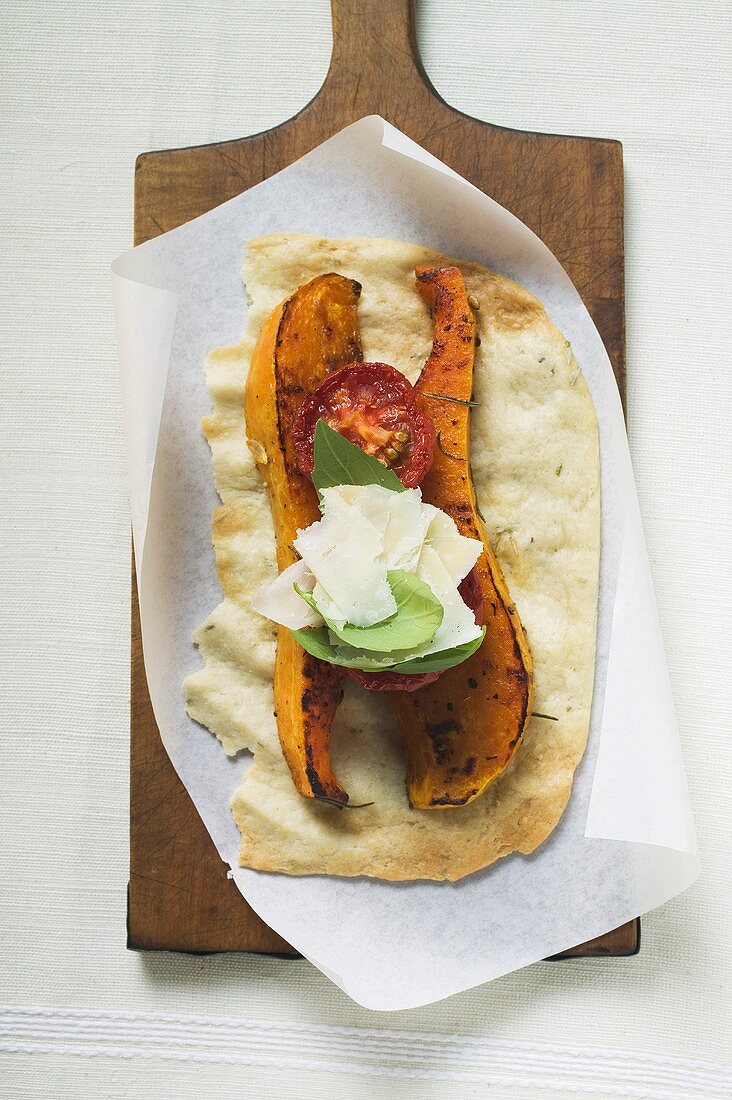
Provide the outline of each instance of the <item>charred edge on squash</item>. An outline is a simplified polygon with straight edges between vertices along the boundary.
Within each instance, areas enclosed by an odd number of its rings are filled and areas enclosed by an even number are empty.
[[[342,806],[348,803],[349,796],[347,792],[340,790],[335,795],[333,789],[324,786],[316,769],[313,764],[313,752],[312,745],[306,740],[304,745],[305,751],[305,771],[314,799],[326,801],[332,804]]]
[[[452,766],[449,771],[447,781],[450,782],[454,776],[459,775],[469,776],[474,773],[477,762],[477,755],[470,755],[463,766]]]
[[[446,795],[435,797],[430,800],[430,806],[436,807],[443,806],[461,806],[467,804],[479,793],[477,787],[468,791],[462,797],[454,797]]]
[[[285,303],[281,312],[274,343],[274,398],[277,426],[278,441],[281,454],[285,457],[285,465],[288,476],[292,473],[286,459],[287,452],[285,442],[279,398],[279,388],[277,382],[277,352],[283,341],[282,333],[284,324],[293,301],[294,294]],[[288,386],[282,386],[283,390],[287,391]],[[302,393],[302,387],[298,387]]]
[[[304,664],[303,673],[313,684],[317,684],[320,690],[319,696],[314,697],[310,688],[304,688],[300,702],[303,713],[306,717],[306,733],[310,719],[317,721],[323,711],[336,710],[343,698],[344,690],[341,683],[333,684],[330,680],[331,667],[308,654]],[[305,750],[305,771],[312,792],[315,799],[342,807],[348,803],[349,795],[337,785],[324,786],[313,764],[313,749],[312,744],[306,735],[304,746]]]
[[[335,709],[343,699],[344,689],[340,680],[336,684],[331,681],[333,666],[307,653],[303,668],[304,675],[312,682],[318,682],[319,693],[313,709],[322,709],[333,705]],[[310,689],[306,688],[302,694],[301,703],[303,712],[308,713],[313,705],[313,697]]]
[[[515,627],[515,618],[509,617],[512,625],[514,648],[514,653],[519,667],[507,669],[508,673],[514,680],[522,685],[522,707],[517,735],[509,742],[509,747],[512,751],[522,742],[528,718],[528,709],[531,695],[529,674],[524,662]]]
[[[432,746],[437,764],[441,765],[445,763],[448,758],[451,747],[451,735],[460,735],[462,728],[460,724],[454,717],[438,723],[426,723],[426,732]]]

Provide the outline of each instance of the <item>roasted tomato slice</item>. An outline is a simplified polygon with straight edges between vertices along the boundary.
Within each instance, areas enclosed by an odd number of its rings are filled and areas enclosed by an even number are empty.
[[[421,674],[401,674],[392,670],[380,672],[364,671],[359,669],[347,668],[347,673],[366,690],[375,692],[384,691],[401,691],[412,692],[436,681],[442,673],[438,671]]]
[[[401,691],[412,692],[436,681],[441,675],[440,671],[422,674],[402,674],[396,671],[372,672],[348,668],[347,673],[368,691]],[[474,567],[459,585],[459,591],[465,603],[474,613],[476,621],[479,626],[483,625],[483,600],[481,587]]]
[[[473,611],[477,625],[481,627],[484,623],[484,605],[482,589],[475,566],[461,582],[458,588],[460,594],[465,604]]]
[[[393,470],[406,487],[418,486],[431,466],[435,442],[435,431],[433,422],[423,409],[416,391],[401,373],[385,363],[359,363],[347,365],[331,374],[303,401],[294,418],[292,432],[297,464],[302,474],[311,474],[314,462],[314,437],[317,421],[323,419],[333,429]]]

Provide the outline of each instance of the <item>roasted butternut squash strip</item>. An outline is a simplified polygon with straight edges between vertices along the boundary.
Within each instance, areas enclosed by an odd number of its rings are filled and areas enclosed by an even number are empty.
[[[278,569],[282,571],[298,558],[292,546],[297,531],[320,518],[316,492],[310,480],[297,470],[291,434],[292,419],[300,403],[332,370],[362,358],[357,308],[361,285],[336,274],[324,274],[307,283],[276,308],[264,324],[253,353],[246,387],[245,413],[248,442],[268,490],[275,531]],[[343,670],[311,657],[297,644],[287,628],[279,627],[274,680],[275,705],[280,742],[296,788],[302,796],[346,804],[349,797],[336,778],[330,764],[331,725],[342,696]]]
[[[433,464],[421,486],[424,500],[448,512],[463,535],[483,540],[484,550],[475,566],[483,597],[486,634],[483,644],[469,660],[443,673],[437,681],[412,694],[392,693],[391,702],[400,722],[407,763],[407,786],[410,803],[414,808],[427,809],[461,806],[474,800],[503,772],[520,744],[532,697],[532,663],[524,632],[479,517],[469,463],[469,407],[462,403],[471,400],[476,327],[459,269],[419,267],[416,271],[417,286],[432,312],[435,326],[434,345],[416,386],[438,430]]]

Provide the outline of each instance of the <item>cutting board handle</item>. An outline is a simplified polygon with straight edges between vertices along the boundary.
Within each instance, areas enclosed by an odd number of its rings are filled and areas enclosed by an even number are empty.
[[[333,46],[330,66],[320,96],[337,101],[343,106],[347,104],[353,119],[374,112],[389,118],[398,102],[420,101],[436,95],[422,67],[417,46],[415,0],[331,0],[333,35]]]

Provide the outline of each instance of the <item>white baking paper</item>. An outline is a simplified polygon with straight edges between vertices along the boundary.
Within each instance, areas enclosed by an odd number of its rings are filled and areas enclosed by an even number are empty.
[[[668,678],[617,387],[601,339],[565,271],[539,239],[510,214],[379,117],[368,117],[349,127],[279,174],[202,217],[122,255],[113,270],[145,661],[154,712],[168,753],[241,892],[261,917],[361,1005],[381,1010],[417,1007],[479,984],[596,936],[670,899],[693,882],[698,873],[696,845]],[[247,761],[227,758],[214,736],[187,718],[180,684],[199,664],[190,634],[221,599],[210,540],[211,509],[216,505],[209,452],[198,425],[209,409],[202,364],[210,349],[239,341],[247,307],[239,276],[246,239],[274,231],[301,231],[327,236],[383,237],[419,243],[474,260],[517,280],[538,296],[572,345],[592,392],[600,423],[603,531],[596,681],[589,741],[565,816],[551,837],[530,857],[515,855],[458,883],[393,883],[320,877],[293,878],[237,868],[238,836],[227,804]]]

